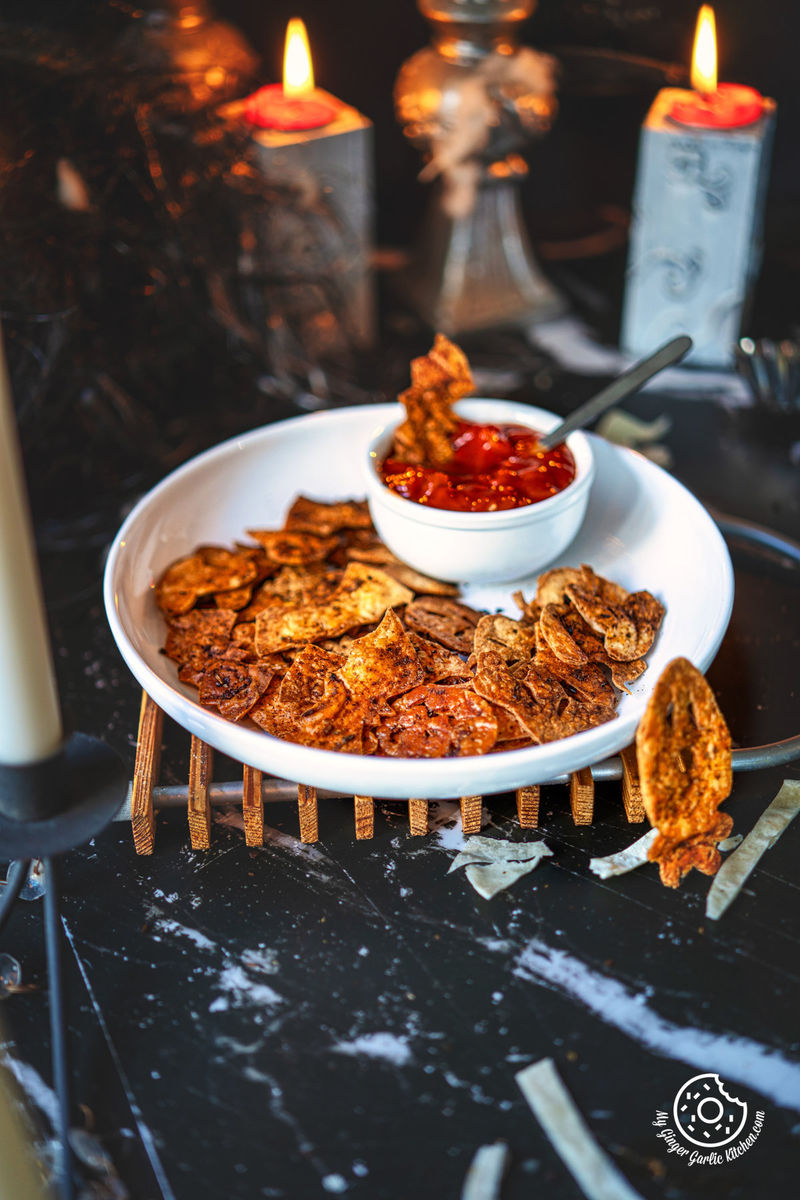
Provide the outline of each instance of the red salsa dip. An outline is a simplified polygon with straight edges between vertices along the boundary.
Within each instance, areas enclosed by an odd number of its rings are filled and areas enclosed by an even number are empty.
[[[445,467],[407,463],[388,456],[380,466],[381,477],[388,488],[406,499],[435,508],[468,512],[487,512],[517,508],[539,502],[561,491],[571,483],[576,473],[575,460],[565,443],[546,451],[540,447],[537,432],[520,424],[481,424],[460,420],[452,439],[453,456]]]

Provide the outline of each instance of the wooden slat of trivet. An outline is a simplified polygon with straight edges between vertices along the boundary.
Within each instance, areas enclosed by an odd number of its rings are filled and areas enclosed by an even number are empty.
[[[318,819],[317,796],[316,788],[300,784],[298,788],[298,809],[301,841],[305,843],[312,843],[318,841]]]
[[[462,824],[462,830],[465,835],[481,833],[482,795],[473,795],[471,796],[464,796],[460,798],[460,805]]]
[[[410,798],[408,802],[409,810],[409,814],[410,834],[415,836],[426,835],[428,831],[428,800],[420,798]]]
[[[354,800],[355,834],[357,840],[371,839],[374,834],[374,801],[372,797],[355,795]]]
[[[520,826],[527,828],[534,828],[538,826],[540,795],[540,788],[538,784],[517,789],[516,794],[516,800],[518,816]]]
[[[622,796],[625,813],[629,823],[636,823],[644,821],[646,815],[640,782],[635,746],[631,745],[621,752],[623,774],[622,779]]]
[[[213,749],[193,734],[191,741],[187,814],[192,850],[210,849],[211,819],[209,793],[213,767]]]
[[[243,769],[243,813],[244,827],[246,846],[255,847],[263,845],[264,816],[263,811],[262,784],[262,772],[244,764]]]
[[[591,769],[587,767],[570,775],[570,800],[573,818],[575,825],[591,825],[593,818],[594,796],[594,782]]]
[[[131,817],[134,846],[137,854],[148,855],[154,853],[155,823],[153,801],[153,789],[158,779],[160,763],[163,722],[163,712],[143,690],[139,721],[137,747],[131,793]]]

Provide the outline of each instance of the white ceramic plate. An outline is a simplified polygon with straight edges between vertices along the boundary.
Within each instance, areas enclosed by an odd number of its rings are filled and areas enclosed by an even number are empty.
[[[594,763],[630,744],[654,682],[668,661],[682,654],[702,670],[709,666],[727,628],[733,601],[733,573],[727,549],[717,528],[699,502],[671,476],[637,454],[592,437],[597,472],[584,525],[575,540],[554,566],[585,563],[631,590],[647,588],[664,602],[668,611],[645,673],[621,700],[616,720],[554,743],[479,757],[414,760],[358,756],[308,748],[271,737],[253,725],[237,725],[198,705],[196,690],[180,684],[174,664],[160,653],[166,631],[151,590],[168,563],[204,543],[232,543],[249,527],[279,527],[290,503],[299,491],[322,500],[363,495],[361,468],[365,444],[379,426],[397,418],[400,406],[386,404],[318,413],[278,423],[224,443],[185,464],[147,494],[133,510],[116,537],[107,562],[104,586],[107,615],[118,647],[136,679],[162,709],[186,729],[225,754],[282,778],[346,793],[396,798],[491,794],[535,783]],[[519,614],[510,593],[520,587],[529,597],[536,581],[464,588],[464,601],[477,607]],[[508,405],[509,415],[536,426],[537,409]]]

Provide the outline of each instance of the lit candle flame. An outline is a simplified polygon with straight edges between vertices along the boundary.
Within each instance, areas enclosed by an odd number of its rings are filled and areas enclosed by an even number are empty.
[[[709,5],[703,5],[698,14],[692,59],[691,78],[691,87],[702,95],[709,96],[717,90],[717,53],[714,9]]]
[[[314,90],[315,84],[310,50],[305,25],[301,19],[295,18],[288,21],[285,44],[283,74],[283,93],[288,96],[299,96],[308,94]]]

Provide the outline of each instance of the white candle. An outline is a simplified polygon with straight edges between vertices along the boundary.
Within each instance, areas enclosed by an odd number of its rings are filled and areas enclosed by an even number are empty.
[[[56,752],[62,741],[62,726],[34,540],[4,352],[0,332],[0,765],[22,765],[37,762]]]

